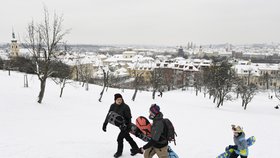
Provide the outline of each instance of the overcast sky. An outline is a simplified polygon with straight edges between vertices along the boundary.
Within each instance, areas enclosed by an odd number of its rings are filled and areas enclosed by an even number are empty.
[[[280,0],[42,0],[0,0],[0,43],[6,42],[10,42],[12,29],[13,27],[17,36],[23,39],[27,33],[26,28],[28,23],[33,20],[39,22],[43,19],[43,5],[45,4],[51,13],[55,12],[60,15],[63,14],[64,20],[64,29],[71,29],[71,33],[64,38],[68,43],[77,44],[119,44],[174,45],[187,45],[188,42],[193,42],[197,44],[212,44],[225,43],[240,44],[263,43],[280,42],[280,12],[279,8],[280,4]]]

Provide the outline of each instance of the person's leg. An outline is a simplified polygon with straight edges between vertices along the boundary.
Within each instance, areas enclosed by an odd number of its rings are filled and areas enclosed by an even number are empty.
[[[125,133],[121,131],[118,136],[117,139],[118,144],[117,151],[115,155],[121,155],[123,151],[123,141],[125,134]]]
[[[159,158],[168,158],[169,157],[168,154],[168,146],[163,147],[158,149],[159,148],[155,148],[156,154],[157,154]]]
[[[139,148],[135,141],[133,139],[128,132],[125,132],[124,137],[126,140],[130,145],[132,149],[133,150],[137,150],[137,152]]]
[[[241,158],[247,158],[247,156],[242,156],[240,155]]]
[[[237,158],[239,155],[234,152],[232,152],[229,157],[230,158]]]
[[[144,158],[152,158],[155,154],[155,150],[151,147],[147,149],[146,149],[144,153]]]

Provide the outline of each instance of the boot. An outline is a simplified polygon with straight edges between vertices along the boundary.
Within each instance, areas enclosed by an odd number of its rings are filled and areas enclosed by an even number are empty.
[[[123,142],[118,142],[118,146],[117,151],[114,155],[115,158],[117,158],[121,156],[123,151]]]
[[[121,156],[123,154],[121,153],[116,152],[114,155],[115,158],[117,158]]]
[[[133,156],[139,153],[139,154],[143,154],[140,148],[136,149],[138,148],[134,149],[130,149],[131,152],[131,156]]]

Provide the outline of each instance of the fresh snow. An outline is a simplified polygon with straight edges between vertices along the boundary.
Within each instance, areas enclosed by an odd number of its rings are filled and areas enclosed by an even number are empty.
[[[126,103],[130,106],[134,122],[138,116],[143,116],[148,117],[148,110],[152,102],[160,105],[162,113],[172,121],[178,134],[177,141],[177,145],[170,144],[174,151],[178,154],[180,158],[213,158],[222,152],[227,145],[233,144],[233,136],[230,124],[236,124],[241,125],[246,133],[246,137],[254,135],[257,140],[255,144],[249,148],[250,152],[249,157],[254,158],[276,158],[280,155],[278,149],[280,146],[280,111],[272,108],[280,102],[276,98],[268,99],[268,92],[259,93],[248,106],[246,111],[242,109],[240,100],[229,102],[225,102],[223,107],[217,109],[212,101],[208,97],[204,98],[201,92],[197,97],[194,91],[178,91],[164,92],[162,98],[158,97],[153,101],[151,92],[139,92],[134,103],[131,99],[134,91],[109,88],[104,94],[102,102],[98,102],[99,97],[102,87],[94,85],[89,85],[89,92],[77,82],[66,86],[63,97],[59,98],[60,89],[52,80],[48,80],[44,99],[42,104],[37,104],[37,98],[39,91],[39,83],[36,76],[28,75],[29,87],[25,89],[23,85],[24,74],[15,72],[11,72],[9,77],[7,71],[0,71],[0,158],[108,158],[113,157],[117,147],[117,136],[120,130],[108,123],[107,132],[102,132],[102,125],[109,107],[113,101],[113,97],[114,93],[121,93]],[[127,158],[131,157],[129,152],[130,146],[125,140],[124,147],[123,158]],[[136,137],[132,136],[139,146],[143,146],[145,143]],[[136,155],[135,158],[140,158],[144,155]]]

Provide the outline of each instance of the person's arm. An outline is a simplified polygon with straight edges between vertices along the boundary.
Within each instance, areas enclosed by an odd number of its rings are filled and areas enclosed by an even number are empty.
[[[246,137],[243,137],[239,139],[240,145],[238,147],[239,150],[242,150],[247,148],[247,142],[245,138]]]
[[[102,128],[103,131],[106,132],[106,128],[108,123],[108,118],[109,114],[113,109],[113,103],[110,107],[110,108],[105,118]]]
[[[125,108],[124,112],[125,110],[124,114],[125,116],[124,115],[126,122],[126,124],[129,125],[131,124],[131,117],[132,119],[131,111],[128,105],[127,106],[126,104]]]
[[[104,123],[107,124],[108,124],[108,117],[110,112],[113,111],[113,103],[110,107],[110,108],[105,118]]]
[[[145,150],[155,145],[156,142],[152,139],[148,142],[148,143],[143,146],[144,151]]]
[[[160,137],[163,132],[164,125],[162,121],[156,123],[155,124],[154,122],[151,133],[152,136],[150,141],[145,145],[143,147],[144,150],[149,148],[150,147],[154,146],[156,143],[157,142],[159,141]]]

